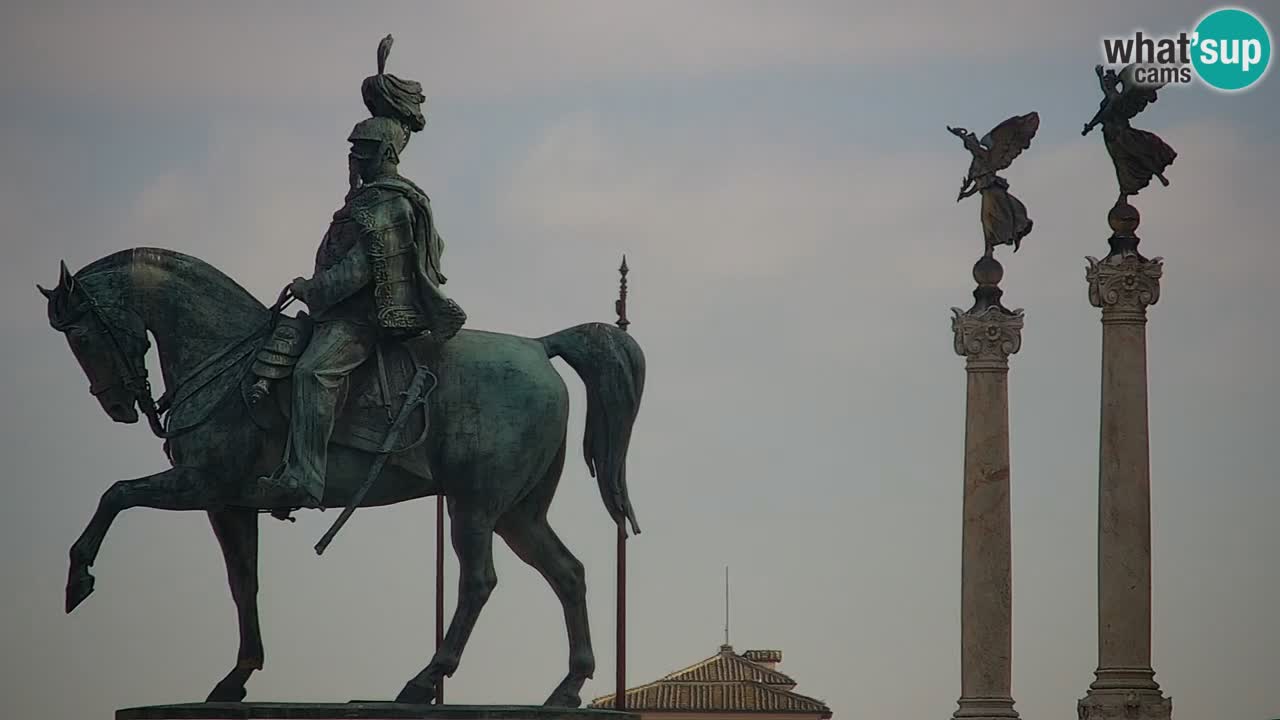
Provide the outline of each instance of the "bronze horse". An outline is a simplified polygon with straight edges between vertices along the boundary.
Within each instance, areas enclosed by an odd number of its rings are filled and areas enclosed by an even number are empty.
[[[255,506],[249,491],[253,479],[279,464],[288,428],[282,418],[264,430],[244,396],[254,349],[267,337],[278,308],[267,308],[228,276],[199,259],[162,249],[138,248],[106,256],[72,275],[63,263],[59,284],[45,294],[50,324],[64,334],[102,408],[115,422],[136,423],[141,408],[165,443],[172,467],[149,476],[116,482],[103,493],[98,509],[71,549],[65,609],[70,612],[93,591],[92,567],[109,526],[121,511],[134,507],[207,512],[224,556],[239,622],[240,643],[235,667],[211,690],[208,701],[241,702],[247,678],[264,664],[257,606],[258,514],[283,514],[291,509]],[[393,455],[361,506],[382,506],[434,495],[446,496],[460,575],[456,607],[443,642],[426,667],[404,685],[397,702],[432,703],[440,680],[454,672],[477,619],[496,582],[491,550],[494,532],[546,579],[563,605],[569,644],[568,674],[547,699],[546,705],[577,707],[581,687],[595,670],[585,597],[584,569],[548,524],[547,516],[565,461],[568,410],[567,388],[549,360],[560,356],[583,378],[588,401],[583,453],[612,518],[638,532],[625,483],[625,459],[643,388],[645,369],[642,349],[626,332],[605,323],[585,323],[538,339],[464,329],[440,348],[431,363],[440,380],[429,402],[430,430],[420,452]],[[363,482],[376,453],[336,443],[330,444],[324,506],[343,507]],[[155,339],[166,392],[160,403],[206,408],[182,429],[160,423],[144,368],[150,334]]]

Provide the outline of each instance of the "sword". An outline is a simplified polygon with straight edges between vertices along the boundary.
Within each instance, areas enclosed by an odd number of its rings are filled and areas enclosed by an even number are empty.
[[[408,389],[401,393],[405,399],[396,417],[388,430],[378,454],[370,468],[366,480],[351,498],[347,506],[331,527],[314,547],[317,555],[321,555],[367,494],[379,476],[393,448],[401,430],[416,407],[425,403],[427,396],[436,385],[436,378],[424,365],[418,365]],[[427,388],[428,378],[431,382],[431,387]]]

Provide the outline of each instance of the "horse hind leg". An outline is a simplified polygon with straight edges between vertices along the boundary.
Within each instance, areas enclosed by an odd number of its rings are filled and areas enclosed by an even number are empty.
[[[591,642],[586,600],[585,570],[581,562],[568,550],[548,523],[546,512],[557,485],[564,461],[564,444],[539,488],[500,520],[497,531],[517,556],[541,574],[551,587],[562,604],[568,637],[569,651],[569,666],[567,675],[543,704],[558,707],[579,707],[581,703],[580,691],[586,680],[594,676],[595,660]]]
[[[395,700],[400,703],[427,704],[435,700],[438,684],[443,677],[451,676],[458,666],[462,653],[483,608],[497,583],[492,556],[493,522],[482,515],[451,502],[450,506],[452,543],[459,563],[459,582],[456,608],[442,644],[426,667],[406,684]]]
[[[208,513],[212,527],[221,547],[226,566],[229,585],[236,606],[239,629],[239,647],[235,666],[214,688],[207,698],[206,702],[240,702],[246,696],[245,683],[255,670],[263,669],[264,653],[259,623],[257,600],[258,584],[258,548],[259,530],[257,512],[243,507]]]

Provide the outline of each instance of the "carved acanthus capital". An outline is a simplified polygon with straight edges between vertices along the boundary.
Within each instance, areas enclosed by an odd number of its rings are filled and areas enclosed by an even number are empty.
[[[1112,255],[1100,260],[1093,257],[1086,257],[1088,264],[1086,275],[1090,303],[1096,307],[1102,308],[1104,315],[1114,320],[1144,321],[1147,306],[1156,304],[1159,298],[1159,282],[1162,276],[1162,257],[1148,259],[1134,253]]]
[[[1008,368],[1008,358],[1020,349],[1022,339],[1021,334],[1024,322],[1024,311],[1020,309],[1010,311],[1000,306],[993,306],[982,309],[966,311],[952,307],[953,317],[954,348],[957,354],[967,358],[967,368],[971,370],[1003,370]]]

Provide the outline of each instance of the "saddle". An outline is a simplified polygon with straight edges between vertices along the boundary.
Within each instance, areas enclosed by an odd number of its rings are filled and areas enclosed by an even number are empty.
[[[385,340],[379,343],[370,357],[349,375],[337,409],[335,424],[330,443],[370,452],[380,452],[388,432],[406,399],[404,394],[423,358],[435,359],[435,346],[426,335],[402,340]],[[291,419],[293,370],[311,338],[314,321],[303,311],[292,317],[281,315],[257,352],[251,366],[252,383],[244,386],[244,397],[258,426],[268,429]],[[415,463],[420,468],[427,468],[425,442],[429,426],[429,404],[424,402],[421,412],[412,413],[393,440],[392,454]]]

